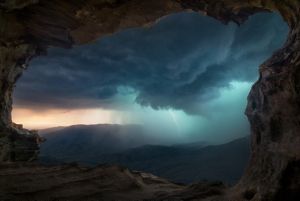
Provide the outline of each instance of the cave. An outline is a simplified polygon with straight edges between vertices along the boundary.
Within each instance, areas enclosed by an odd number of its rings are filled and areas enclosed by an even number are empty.
[[[12,102],[12,93],[17,80],[33,57],[46,54],[48,47],[72,48],[72,46],[91,42],[103,36],[128,28],[148,25],[169,14],[186,10],[192,10],[217,19],[226,24],[231,21],[241,24],[247,20],[250,15],[260,12],[279,12],[290,28],[288,39],[285,45],[259,67],[259,79],[253,86],[248,97],[248,105],[245,112],[251,125],[251,160],[243,176],[237,185],[228,189],[221,195],[211,192],[204,197],[210,200],[300,200],[299,174],[300,140],[298,133],[300,128],[299,117],[299,73],[297,68],[299,64],[298,46],[299,38],[299,2],[295,0],[278,1],[274,0],[252,0],[245,2],[230,0],[210,0],[184,0],[144,1],[126,0],[96,1],[92,0],[86,1],[37,1],[33,0],[13,1],[0,1],[1,21],[1,53],[0,66],[1,70],[0,139],[0,159],[3,163],[8,162],[13,162],[35,161],[39,148],[38,143],[42,140],[37,133],[25,129],[13,123],[11,118]]]

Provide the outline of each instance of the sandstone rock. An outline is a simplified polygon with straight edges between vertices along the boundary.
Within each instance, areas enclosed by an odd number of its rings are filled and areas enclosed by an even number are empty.
[[[39,151],[39,142],[41,141],[39,136],[35,133],[31,132],[28,130],[21,128],[16,128],[12,127],[10,128],[6,128],[8,129],[2,131],[0,135],[0,151],[1,149],[0,157],[0,161],[32,161],[36,159],[38,155]]]
[[[168,14],[184,10],[193,10],[215,18],[225,23],[233,21],[240,25],[252,14],[263,11],[279,12],[288,24],[291,30],[287,41],[284,47],[276,53],[260,67],[260,78],[250,92],[246,113],[251,124],[252,136],[252,154],[250,162],[245,174],[237,186],[227,191],[224,200],[300,200],[299,174],[300,146],[300,112],[299,108],[300,102],[300,75],[299,71],[300,59],[299,51],[300,47],[300,17],[299,13],[300,5],[299,0],[250,0],[246,1],[226,0],[166,0],[162,1],[136,0],[113,0],[109,1],[99,0],[77,0],[71,1],[65,0],[15,1],[5,0],[0,3],[0,118],[1,153],[8,153],[13,150],[9,136],[13,136],[21,150],[31,150],[32,145],[36,139],[31,135],[24,135],[11,127],[11,106],[12,102],[11,95],[16,81],[32,57],[45,52],[48,46],[71,47],[75,44],[90,42],[104,35],[110,34],[125,28],[148,25]],[[33,150],[19,158],[26,160],[30,159],[34,154]],[[7,156],[3,156],[2,160],[7,160]]]
[[[70,164],[61,166],[45,167],[32,163],[25,163],[19,164],[14,163],[10,164],[0,164],[0,200],[19,201],[28,200],[50,201],[54,200],[67,201],[74,200],[83,201],[93,201],[104,200],[111,201],[120,200],[125,201],[140,200],[138,201],[147,200],[184,200],[201,199],[223,194],[226,187],[221,183],[202,183],[186,186],[172,183],[150,174],[136,171],[130,171],[127,169],[115,166],[99,166],[95,168],[90,168],[80,167],[75,164]]]

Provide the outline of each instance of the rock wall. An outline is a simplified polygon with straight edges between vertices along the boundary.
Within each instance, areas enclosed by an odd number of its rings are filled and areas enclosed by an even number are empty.
[[[254,193],[259,192],[260,197],[255,196],[257,200],[262,200],[263,197],[270,197],[270,200],[300,200],[300,177],[300,137],[299,133],[300,125],[300,111],[299,82],[300,76],[299,71],[300,57],[299,30],[300,32],[299,15],[299,5],[296,5],[296,1],[290,1],[294,3],[286,7],[280,8],[279,10],[290,26],[291,30],[288,40],[283,48],[275,53],[270,59],[261,65],[259,69],[260,77],[253,87],[248,97],[248,105],[246,110],[246,114],[250,122],[252,131],[252,155],[249,167],[240,183],[240,186],[248,185],[248,190]]]
[[[300,200],[300,171],[299,167],[300,159],[300,108],[300,72],[298,67],[300,63],[299,51],[300,45],[300,2],[296,0],[250,0],[246,1],[226,0],[88,0],[76,0],[72,1],[64,0],[5,0],[0,2],[0,90],[0,140],[1,160],[23,160],[32,159],[36,153],[38,137],[31,133],[14,127],[11,122],[11,96],[15,82],[25,68],[32,57],[46,52],[48,46],[70,48],[75,44],[80,44],[90,42],[104,35],[110,34],[125,28],[149,25],[165,15],[184,10],[193,10],[215,18],[225,23],[232,21],[238,24],[243,23],[251,15],[257,12],[279,12],[290,27],[291,31],[284,47],[275,54],[259,68],[260,78],[253,87],[248,98],[248,104],[246,112],[251,125],[252,135],[252,156],[248,167],[239,184],[227,192],[225,200]],[[16,151],[16,141],[20,144],[25,143]],[[23,155],[26,151],[32,155]]]
[[[37,135],[13,124],[11,119],[12,101],[12,95],[15,84],[17,80],[21,75],[23,70],[27,67],[29,59],[35,54],[35,52],[32,44],[26,43],[22,40],[20,34],[24,33],[24,29],[20,24],[16,22],[16,18],[13,14],[7,13],[0,9],[0,77],[0,161],[14,161],[33,160],[38,152],[38,147],[37,140],[39,139]]]

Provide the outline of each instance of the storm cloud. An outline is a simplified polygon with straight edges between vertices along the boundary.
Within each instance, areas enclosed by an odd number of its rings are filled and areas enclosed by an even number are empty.
[[[110,108],[121,108],[126,102],[118,98],[120,94],[136,95],[135,101],[141,105],[150,106],[155,109],[170,108],[182,110],[188,113],[195,113],[200,114],[204,112],[203,106],[208,102],[218,98],[220,94],[220,89],[229,88],[232,81],[245,82],[252,82],[256,80],[258,75],[258,66],[283,44],[287,33],[287,26],[278,15],[267,13],[253,16],[243,25],[239,27],[233,23],[225,26],[214,19],[195,13],[179,13],[165,18],[152,27],[128,29],[110,36],[105,37],[91,44],[81,46],[68,50],[56,48],[50,48],[47,56],[34,59],[29,68],[19,80],[15,94],[15,105],[32,108],[36,107],[47,108],[91,108],[95,107]]]

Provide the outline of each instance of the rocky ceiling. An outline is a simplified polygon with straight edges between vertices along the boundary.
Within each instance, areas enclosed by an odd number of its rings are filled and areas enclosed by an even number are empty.
[[[242,23],[251,15],[257,12],[279,12],[290,27],[289,37],[284,47],[278,51],[267,61],[261,65],[259,69],[260,77],[253,87],[249,95],[246,113],[251,124],[252,136],[252,156],[244,175],[238,184],[226,193],[224,200],[276,200],[280,201],[299,200],[300,184],[300,74],[299,66],[300,62],[300,23],[300,2],[296,0],[71,0],[0,0],[0,124],[0,161],[23,161],[34,160],[38,151],[38,143],[40,139],[36,134],[12,123],[11,119],[12,99],[12,92],[18,78],[27,67],[31,58],[46,53],[48,46],[70,48],[75,45],[91,42],[104,35],[110,34],[126,28],[140,26],[148,26],[168,14],[185,10],[192,10],[217,19],[225,23],[232,21],[238,24]]]

